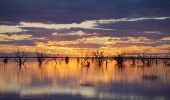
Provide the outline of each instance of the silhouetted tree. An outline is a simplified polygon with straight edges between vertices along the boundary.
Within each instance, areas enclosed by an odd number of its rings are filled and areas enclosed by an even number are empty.
[[[3,59],[3,63],[6,64],[8,63],[8,57],[6,57]]]
[[[40,68],[42,66],[46,59],[46,54],[42,51],[36,50],[35,55],[36,53],[37,59],[37,60],[39,64]]]
[[[69,57],[67,55],[65,58],[65,63],[68,64],[69,62]]]
[[[115,60],[117,63],[118,67],[123,68],[125,60],[126,60],[126,56],[125,53],[118,54],[118,52],[116,58],[115,56]]]
[[[54,49],[53,51],[52,49],[52,55],[51,59],[47,60],[47,63],[52,60],[53,61],[55,62],[55,68],[57,64],[59,62],[60,64],[61,60],[62,59],[59,59],[60,52],[61,53],[63,53],[58,50]]]
[[[93,53],[94,59],[98,65],[100,67],[101,67],[103,63],[106,59],[105,55],[106,55],[103,50],[101,51],[97,49],[98,50],[94,50]]]
[[[27,60],[26,58],[27,54],[26,55],[25,51],[21,51],[18,49],[15,53],[15,60],[18,64],[19,65],[19,69],[21,69],[22,65],[24,65]]]

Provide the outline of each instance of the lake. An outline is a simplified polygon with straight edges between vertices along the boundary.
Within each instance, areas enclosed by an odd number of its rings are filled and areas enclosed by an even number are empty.
[[[83,59],[79,58],[70,58],[67,62],[62,59],[60,59],[56,64],[54,60],[49,60],[40,67],[36,59],[28,59],[24,66],[22,64],[21,70],[15,60],[11,59],[7,63],[3,63],[3,59],[1,59],[0,66],[0,100],[19,100],[17,99],[26,100],[48,100],[58,99],[67,100],[170,100],[170,66],[165,65],[162,60],[158,60],[157,63],[153,63],[148,65],[143,65],[140,61],[136,61],[135,64],[128,60],[123,65],[123,67],[118,66],[115,60],[109,60],[107,65],[105,61],[100,67],[95,62],[90,59],[86,65],[82,64]]]

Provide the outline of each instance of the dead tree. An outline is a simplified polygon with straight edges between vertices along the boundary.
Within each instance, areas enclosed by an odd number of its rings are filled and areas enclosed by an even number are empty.
[[[8,53],[2,53],[1,55],[0,53],[0,57],[3,58],[2,61],[4,64],[7,64],[9,59],[8,57]]]
[[[69,62],[69,57],[67,55],[65,58],[65,63],[68,64]]]
[[[18,64],[19,65],[19,69],[21,69],[22,65],[24,65],[27,60],[26,58],[27,54],[23,51],[21,51],[18,49],[16,53],[15,51],[15,60]]]
[[[42,51],[37,50],[35,53],[36,55],[36,57],[40,67],[42,66],[46,59],[46,54]]]
[[[142,56],[140,57],[142,64],[143,68],[145,66],[151,66],[151,64],[152,58],[151,60],[152,56],[149,52],[149,50],[145,50],[142,54]]]
[[[126,62],[126,57],[125,53],[120,53],[122,54],[117,54],[117,56],[115,56],[115,60],[117,63],[118,67],[123,68],[124,64],[125,60]]]
[[[89,61],[90,57],[86,54],[85,58],[84,56],[82,60],[81,58],[81,65],[82,67],[86,67],[89,68],[90,66],[90,62]]]
[[[62,62],[58,60],[60,59],[57,58],[59,58],[60,52],[61,51],[55,50],[52,51],[53,55],[53,56],[51,60],[53,60],[55,63],[55,67],[57,65],[58,61],[60,62],[58,63]]]
[[[105,51],[96,50],[94,51],[93,52],[94,60],[95,60],[99,67],[101,67],[106,58],[105,55],[107,55],[103,52]]]
[[[3,59],[3,63],[6,64],[8,63],[8,57],[6,57]]]

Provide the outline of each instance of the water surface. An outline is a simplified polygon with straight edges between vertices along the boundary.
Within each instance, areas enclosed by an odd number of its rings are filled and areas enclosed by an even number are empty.
[[[158,61],[158,63],[153,63],[150,65],[144,65],[143,66],[141,62],[137,62],[133,65],[131,61],[126,61],[123,67],[119,67],[114,60],[109,60],[107,65],[105,62],[100,67],[94,62],[90,60],[89,62],[89,66],[82,66],[81,61],[83,59],[72,58],[66,63],[63,59],[59,64],[59,61],[56,65],[55,61],[49,61],[45,64],[40,67],[36,59],[31,59],[27,60],[26,64],[19,69],[18,64],[13,60],[9,60],[7,64],[4,64],[1,58],[0,69],[0,99],[4,100],[11,99],[31,99],[35,100],[44,99],[58,99],[89,100],[107,100],[111,99],[122,100],[170,100],[170,67],[166,66],[162,61]]]

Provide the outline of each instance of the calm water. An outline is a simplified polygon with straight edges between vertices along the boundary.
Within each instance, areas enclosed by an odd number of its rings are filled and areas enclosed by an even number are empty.
[[[125,61],[125,67],[121,68],[117,66],[115,61],[109,61],[107,67],[105,62],[101,67],[97,66],[94,62],[90,61],[89,67],[81,65],[81,59],[70,59],[68,63],[65,63],[65,61],[61,61],[61,63],[55,63],[55,61],[50,61],[45,65],[40,67],[38,63],[35,59],[29,59],[23,67],[20,70],[17,64],[14,60],[10,60],[7,64],[4,64],[1,58],[0,69],[0,100],[14,99],[18,100],[19,99],[31,99],[35,100],[46,99],[52,100],[53,99],[67,99],[72,100],[70,99],[77,100],[85,99],[96,100],[110,100],[108,99],[124,100],[170,100],[170,67],[165,66],[162,61],[160,61],[149,66],[144,66],[139,62],[134,65],[132,65],[130,61]]]

